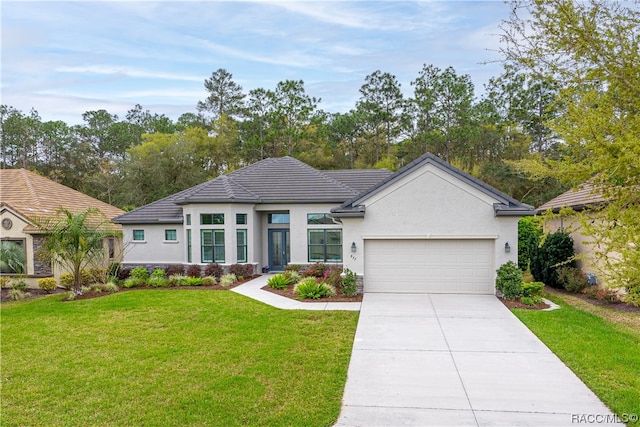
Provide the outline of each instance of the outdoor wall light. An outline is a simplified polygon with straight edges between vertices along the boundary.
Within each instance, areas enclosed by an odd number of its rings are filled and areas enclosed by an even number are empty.
[[[505,253],[510,253],[511,248],[508,242],[506,242],[504,247],[505,251]]]
[[[356,252],[356,243],[354,242],[352,242],[351,247],[351,252],[354,253]]]

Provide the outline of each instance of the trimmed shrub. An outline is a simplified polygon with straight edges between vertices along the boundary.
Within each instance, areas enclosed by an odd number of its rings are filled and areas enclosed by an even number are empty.
[[[153,270],[150,277],[153,278],[166,278],[166,274],[164,270],[160,268],[157,268]]]
[[[576,267],[576,262],[572,259],[575,255],[573,245],[573,240],[567,232],[561,230],[554,233],[549,234],[542,245],[535,250],[531,256],[530,269],[536,281],[540,281],[551,287],[558,288],[562,287],[558,280],[557,269],[562,266],[569,267]]]
[[[146,281],[150,276],[149,271],[144,267],[135,267],[130,271],[130,275],[129,277]]]
[[[314,277],[309,277],[302,280],[295,285],[294,291],[300,299],[318,299],[335,295],[335,288],[334,288],[325,282],[318,282]]]
[[[620,301],[618,294],[615,290],[611,289],[604,288],[597,286],[590,286],[582,291],[588,298],[593,299],[607,303],[612,304],[619,303]]]
[[[169,276],[168,281],[170,286],[175,287],[181,286],[185,286],[186,285],[187,277],[183,275],[178,274],[174,274],[174,275]]]
[[[324,277],[324,274],[328,267],[326,264],[319,263],[315,263],[310,265],[309,265],[304,274],[305,277],[313,277],[320,278]]]
[[[246,270],[245,265],[241,264],[233,264],[229,266],[229,273],[234,274],[239,278],[240,277],[249,277],[250,275],[246,276]]]
[[[540,282],[523,282],[521,286],[522,292],[522,297],[530,297],[537,296],[541,294],[544,287],[544,283]]]
[[[341,284],[341,290],[344,295],[350,297],[356,295],[357,291],[357,277],[356,273],[348,269],[344,269]]]
[[[213,286],[217,284],[217,280],[215,277],[211,276],[207,276],[202,279],[202,285],[205,286]]]
[[[69,290],[73,288],[73,282],[74,278],[72,274],[68,273],[62,273],[59,279],[60,282],[60,286],[64,288]]]
[[[166,276],[178,275],[182,275],[184,272],[184,266],[180,264],[171,264],[173,265],[168,265],[165,270],[166,274]]]
[[[202,270],[200,265],[188,265],[185,270],[186,276],[191,277],[199,278],[202,277]]]
[[[285,272],[288,271],[292,271],[299,272],[300,268],[300,265],[296,264],[287,264],[285,267]]]
[[[10,278],[7,276],[0,276],[0,288],[9,288],[10,286]]]
[[[37,280],[38,286],[41,289],[48,293],[56,289],[57,285],[57,282],[55,278],[51,277],[52,278],[42,278]]]
[[[216,279],[220,279],[224,273],[224,271],[223,267],[216,263],[210,263],[205,266],[204,272],[206,276],[212,276],[216,278]]]
[[[575,293],[579,293],[588,286],[588,281],[586,276],[580,269],[573,267],[561,267],[557,269],[558,281],[567,291]]]
[[[285,289],[294,282],[291,278],[291,276],[288,276],[286,272],[283,274],[275,274],[269,279],[267,283],[271,288],[276,289]]]
[[[223,275],[220,279],[219,284],[223,287],[227,287],[232,285],[236,283],[237,282],[237,278],[235,274],[230,273]]]
[[[505,299],[510,300],[516,299],[522,295],[522,272],[513,261],[509,261],[501,266],[497,271],[496,287],[502,294]]]

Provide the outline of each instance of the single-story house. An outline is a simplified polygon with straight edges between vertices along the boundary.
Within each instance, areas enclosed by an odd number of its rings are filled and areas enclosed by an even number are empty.
[[[577,257],[577,265],[584,273],[596,278],[596,280],[599,284],[604,285],[606,281],[604,276],[597,273],[602,270],[597,265],[593,250],[593,246],[588,244],[590,238],[584,234],[579,219],[573,214],[559,215],[545,220],[544,225],[545,232],[554,232],[560,230],[566,230],[572,238],[574,243],[574,250]],[[576,212],[585,212],[603,205],[607,202],[600,193],[595,191],[593,186],[590,182],[586,182],[573,189],[569,190],[550,200],[536,209],[538,215],[549,211],[558,215],[563,208],[570,208]]]
[[[62,206],[75,214],[90,208],[98,208],[109,220],[121,215],[124,211],[25,169],[2,169],[0,173],[0,239],[18,247],[22,251],[25,264],[22,274],[26,276],[28,285],[33,287],[37,286],[36,279],[51,276],[58,278],[62,272],[38,258],[38,250],[44,242],[45,236],[36,224],[40,221],[55,216]],[[105,255],[103,261],[104,267],[122,260],[122,238],[114,235],[104,241]],[[122,226],[113,223],[114,234],[121,234]],[[15,275],[16,271],[1,271],[2,274]]]
[[[114,220],[123,226],[125,248],[124,265],[129,266],[144,265],[150,268],[168,264],[253,263],[257,271],[266,266],[272,271],[282,271],[287,264],[336,263],[355,272],[365,292],[428,292],[494,294],[495,269],[509,260],[517,261],[517,224],[520,217],[534,214],[534,210],[431,154],[426,154],[394,173],[383,170],[317,170],[292,157],[269,158],[131,211]]]

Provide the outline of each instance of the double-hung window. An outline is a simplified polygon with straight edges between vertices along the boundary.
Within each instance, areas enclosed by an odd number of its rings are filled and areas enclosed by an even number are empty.
[[[173,229],[166,229],[165,232],[165,241],[177,241],[177,230]]]
[[[342,229],[308,229],[308,262],[342,262]]]
[[[236,229],[237,245],[237,262],[242,263],[247,262],[247,229]]]
[[[201,230],[201,259],[203,263],[225,263],[225,241],[224,230]]]

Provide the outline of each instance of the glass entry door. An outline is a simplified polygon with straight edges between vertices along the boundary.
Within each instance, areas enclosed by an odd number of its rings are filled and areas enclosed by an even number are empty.
[[[268,234],[269,266],[271,271],[283,271],[285,266],[290,262],[290,252],[289,229],[269,229]]]

